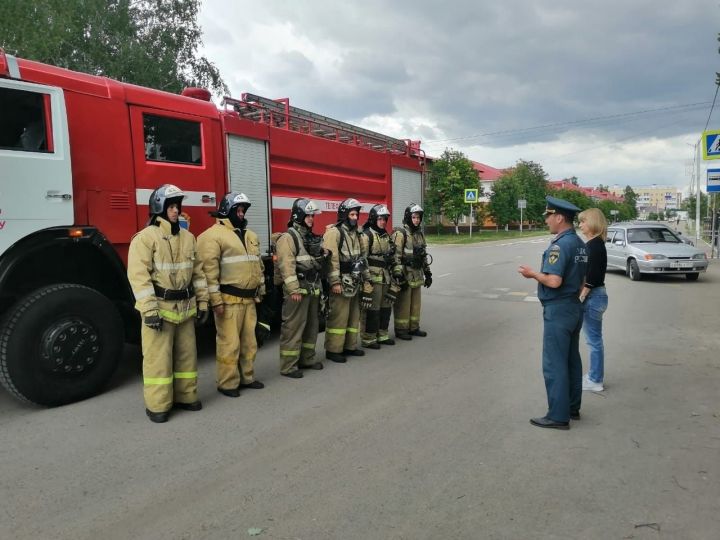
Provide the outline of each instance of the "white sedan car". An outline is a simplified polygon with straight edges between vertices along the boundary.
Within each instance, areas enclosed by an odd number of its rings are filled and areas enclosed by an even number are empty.
[[[640,280],[644,274],[685,274],[687,280],[692,281],[697,280],[700,273],[707,271],[708,263],[706,253],[686,243],[673,231],[664,225],[647,223],[615,223],[609,227],[606,243],[608,267],[622,269],[634,281]]]

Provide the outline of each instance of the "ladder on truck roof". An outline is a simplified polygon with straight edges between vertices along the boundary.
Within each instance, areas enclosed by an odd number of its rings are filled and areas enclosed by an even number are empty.
[[[268,124],[274,127],[305,133],[328,139],[369,148],[376,150],[411,156],[421,156],[420,141],[414,141],[398,139],[391,137],[322,115],[289,105],[289,97],[275,100],[248,93],[244,93],[241,100],[225,97],[223,101],[223,105],[232,107],[241,117],[254,121]]]

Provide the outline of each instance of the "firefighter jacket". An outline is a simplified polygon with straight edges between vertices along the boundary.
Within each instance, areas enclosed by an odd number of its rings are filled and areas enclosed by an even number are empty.
[[[364,251],[367,257],[371,279],[374,284],[389,284],[391,281],[391,272],[396,263],[395,250],[394,244],[386,231],[377,231],[370,226],[364,230],[362,237]]]
[[[215,307],[222,304],[233,304],[254,302],[254,298],[265,296],[264,267],[260,254],[259,242],[255,233],[248,229],[242,231],[235,229],[229,220],[220,218],[217,222],[198,237],[198,252],[207,279],[211,306]]]
[[[290,295],[296,293],[307,294],[319,296],[321,288],[321,280],[323,276],[324,256],[318,254],[314,256],[309,253],[306,247],[305,242],[312,233],[308,229],[294,223],[286,233],[282,234],[276,242],[277,272],[282,284],[285,295]]]
[[[328,281],[331,286],[341,283],[341,274],[350,274],[350,265],[357,260],[363,258],[363,250],[362,246],[361,235],[356,228],[350,229],[345,223],[328,226],[323,237],[323,248],[331,252],[328,274]],[[362,281],[367,283],[371,281],[371,275],[366,269],[362,274]]]
[[[398,262],[401,267],[405,278],[411,288],[421,287],[424,283],[424,276],[425,272],[428,268],[425,256],[426,245],[427,246],[423,232],[419,228],[414,232],[405,224],[402,228],[398,228],[393,231],[392,238],[397,250]]]
[[[156,312],[166,321],[179,324],[196,315],[198,309],[205,311],[208,307],[208,286],[202,267],[202,263],[197,254],[195,237],[188,231],[181,228],[177,235],[172,235],[170,222],[157,216],[157,224],[150,225],[135,235],[130,244],[128,258],[128,278],[136,300],[135,308],[144,316]],[[183,297],[180,299],[168,299],[168,297]]]

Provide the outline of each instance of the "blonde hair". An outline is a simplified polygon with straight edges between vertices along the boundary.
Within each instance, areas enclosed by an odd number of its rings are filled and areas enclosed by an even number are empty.
[[[588,226],[589,232],[594,236],[601,237],[604,242],[606,240],[608,223],[602,211],[597,208],[590,208],[581,212],[578,217],[579,222],[585,222]]]

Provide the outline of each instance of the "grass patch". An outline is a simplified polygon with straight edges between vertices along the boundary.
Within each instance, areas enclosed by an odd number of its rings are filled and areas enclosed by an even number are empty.
[[[518,231],[492,231],[484,230],[472,233],[472,237],[466,232],[462,232],[458,235],[452,234],[440,234],[442,235],[433,234],[430,230],[426,229],[425,233],[426,241],[430,244],[440,245],[459,244],[472,244],[482,242],[502,240],[514,240],[533,237],[550,235],[549,230],[542,230],[524,231],[521,233]]]

